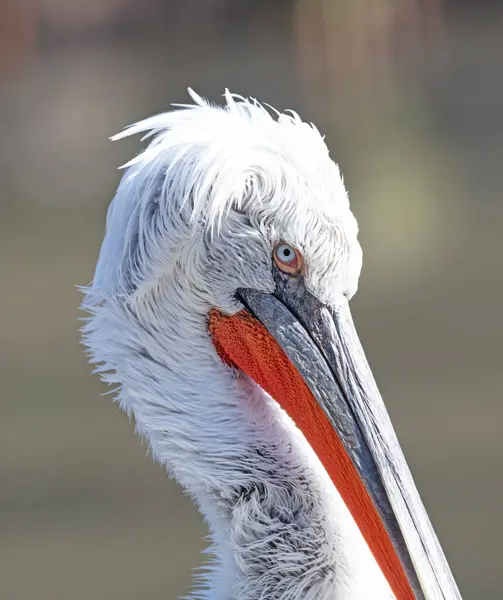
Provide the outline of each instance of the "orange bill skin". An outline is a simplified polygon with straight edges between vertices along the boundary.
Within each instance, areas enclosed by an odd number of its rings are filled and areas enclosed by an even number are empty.
[[[245,373],[273,398],[288,414],[303,434],[317,455],[353,517],[373,555],[398,600],[415,600],[415,596],[390,538],[368,493],[342,443],[327,417],[297,370],[261,322],[245,309],[230,317],[214,309],[209,313],[209,330],[216,349],[223,361]]]

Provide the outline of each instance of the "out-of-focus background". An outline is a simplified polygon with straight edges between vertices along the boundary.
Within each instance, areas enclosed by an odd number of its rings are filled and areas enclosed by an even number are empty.
[[[78,342],[78,284],[89,283],[103,233],[105,210],[120,176],[117,168],[141,148],[138,139],[112,144],[107,138],[131,122],[187,100],[187,85],[218,102],[225,87],[282,108],[293,108],[325,132],[334,158],[340,163],[360,225],[366,261],[354,310],[360,333],[420,490],[466,600],[497,600],[503,597],[502,545],[503,467],[503,317],[502,153],[503,135],[503,12],[501,2],[470,0],[0,0],[0,600],[172,599],[189,591],[191,570],[200,563],[206,529],[189,500],[148,457],[124,416],[91,373]]]

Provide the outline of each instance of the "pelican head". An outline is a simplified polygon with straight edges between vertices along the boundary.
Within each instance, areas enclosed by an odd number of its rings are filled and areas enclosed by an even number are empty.
[[[215,559],[194,598],[249,600],[360,600],[392,598],[399,600],[452,600],[461,598],[414,484],[355,331],[348,304],[357,289],[362,260],[356,225],[340,173],[317,129],[292,113],[280,114],[253,101],[226,92],[224,107],[212,106],[191,91],[194,103],[130,126],[115,139],[143,132],[151,141],[147,148],[129,164],[109,209],[105,236],[92,285],[85,290],[84,308],[91,314],[83,333],[91,358],[105,381],[116,386],[119,405],[133,417],[139,434],[147,440],[155,458],[190,492],[210,526]]]

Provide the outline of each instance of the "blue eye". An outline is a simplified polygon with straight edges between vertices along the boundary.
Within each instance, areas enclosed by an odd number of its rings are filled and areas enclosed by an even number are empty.
[[[274,261],[277,267],[281,270],[288,273],[293,274],[299,273],[301,271],[303,264],[303,258],[299,251],[291,245],[284,243],[280,243],[275,247],[273,255]]]

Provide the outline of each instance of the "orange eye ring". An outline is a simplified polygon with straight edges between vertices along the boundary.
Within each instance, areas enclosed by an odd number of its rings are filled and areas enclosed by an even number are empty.
[[[280,242],[274,249],[273,254],[273,260],[278,269],[288,274],[297,275],[303,270],[304,262],[301,253],[294,247],[284,242]]]

